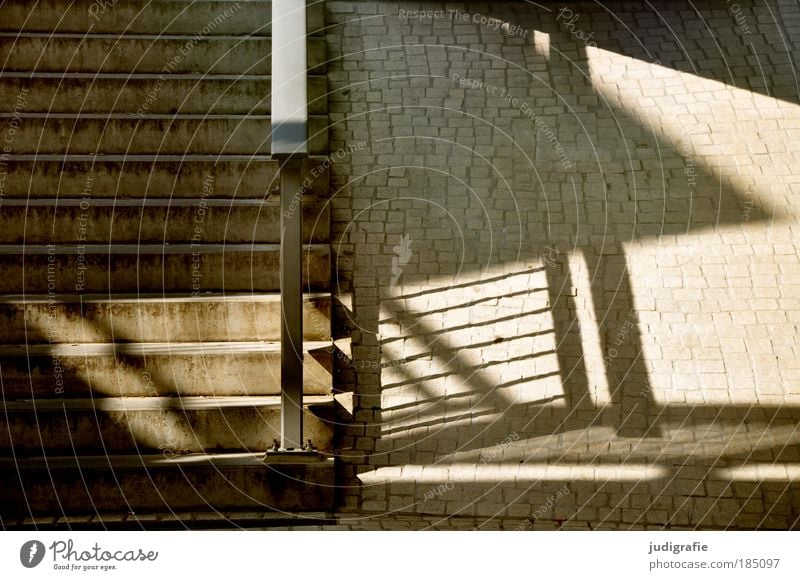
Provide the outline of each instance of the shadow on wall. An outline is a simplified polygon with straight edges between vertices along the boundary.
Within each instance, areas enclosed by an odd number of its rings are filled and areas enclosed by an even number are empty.
[[[800,410],[786,391],[736,390],[737,377],[720,346],[726,306],[732,307],[738,290],[726,277],[726,266],[745,263],[758,270],[759,256],[730,256],[792,222],[786,164],[794,151],[790,134],[770,131],[778,118],[795,127],[800,118],[792,58],[796,45],[780,15],[764,23],[763,13],[779,10],[744,2],[738,15],[698,14],[689,3],[656,13],[618,11],[613,3],[544,13],[532,7],[492,5],[492,16],[535,32],[526,39],[506,37],[501,55],[461,45],[403,47],[410,54],[428,54],[430,93],[355,116],[392,127],[412,124],[412,135],[395,131],[371,144],[379,165],[365,181],[352,183],[354,198],[377,186],[379,199],[355,215],[344,236],[373,227],[371,211],[387,215],[386,242],[380,260],[354,266],[355,315],[359,317],[359,277],[377,273],[381,299],[377,326],[382,354],[380,408],[373,409],[381,432],[369,461],[378,471],[363,475],[362,510],[453,516],[530,518],[560,485],[574,486],[571,498],[546,514],[551,519],[578,522],[698,526],[797,527],[800,514],[795,477],[800,448],[795,430]],[[420,82],[398,74],[390,82],[375,80],[369,89],[413,95]],[[709,360],[683,362],[680,347],[694,355],[713,350]],[[370,334],[371,310],[362,309],[363,334]],[[432,485],[455,484],[428,498]],[[720,316],[705,308],[719,296]],[[765,60],[767,44],[782,50]],[[714,325],[720,336],[703,334]],[[380,188],[396,191],[391,200]]]

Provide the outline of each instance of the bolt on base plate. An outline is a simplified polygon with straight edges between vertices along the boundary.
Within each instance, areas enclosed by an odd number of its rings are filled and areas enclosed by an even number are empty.
[[[318,451],[309,439],[304,447],[300,448],[282,448],[279,442],[275,438],[272,445],[267,451],[263,459],[267,463],[310,462],[321,461],[325,458]]]

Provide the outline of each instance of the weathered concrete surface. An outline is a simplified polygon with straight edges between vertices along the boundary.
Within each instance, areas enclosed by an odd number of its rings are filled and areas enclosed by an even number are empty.
[[[139,458],[139,467],[126,462],[122,467],[112,458],[92,469],[83,466],[79,473],[77,467],[54,470],[52,482],[47,469],[23,464],[21,483],[14,466],[6,464],[0,467],[6,486],[0,500],[2,514],[62,514],[65,507],[72,513],[124,513],[134,511],[141,514],[174,510],[219,510],[248,508],[269,510],[306,511],[330,509],[333,503],[334,471],[332,461],[310,464],[265,466],[258,456],[237,463],[207,460],[180,465],[172,463],[160,456]],[[92,482],[88,491],[81,474]]]
[[[86,295],[62,296],[49,298],[45,295],[5,296],[0,303],[0,344],[37,343],[44,332],[52,343],[103,342],[134,342],[263,341],[277,341],[280,337],[280,303],[278,294],[241,294],[227,293],[223,295],[175,295],[165,298],[157,295],[119,296],[115,297]],[[323,341],[331,339],[330,298],[325,295],[309,295],[304,299],[303,338],[308,341]]]
[[[162,81],[157,74],[143,78],[121,75],[113,77],[99,76],[92,78],[0,78],[0,102],[13,103],[16,96],[25,90],[30,91],[24,109],[28,112],[90,113],[135,113],[139,111],[150,114],[238,114],[269,115],[271,106],[271,81],[269,77],[250,78],[233,75],[220,79],[213,76],[198,75],[189,79],[165,76]],[[310,115],[324,115],[327,111],[327,81],[325,76],[309,76],[308,81],[308,110]]]
[[[52,159],[39,157],[36,161],[15,159],[8,164],[4,185],[5,197],[18,199],[39,198],[81,198],[87,192],[94,198],[186,198],[200,200],[204,194],[219,198],[260,199],[277,193],[279,163],[264,156],[243,156],[235,157],[212,155],[202,160],[188,156],[169,156],[147,154],[144,159],[126,155],[112,159],[101,155],[88,160]],[[304,183],[308,184],[310,194],[327,195],[329,186],[329,167],[319,157],[307,159],[304,165]]]
[[[178,38],[153,36],[148,38],[104,37],[79,34],[74,37],[21,36],[0,36],[0,62],[6,63],[5,71],[124,73],[163,73],[250,74],[269,75],[271,71],[271,39],[253,36],[234,38],[203,37],[199,39],[189,36]],[[308,38],[308,52],[309,74],[322,74],[326,68],[324,39]]]
[[[117,2],[103,11],[102,3],[91,0],[41,0],[33,4],[25,0],[6,0],[0,8],[0,29],[10,31],[76,33],[85,33],[88,24],[92,24],[92,32],[99,33],[150,34],[160,32],[164,34],[185,34],[193,36],[206,30],[206,35],[244,35],[256,32],[262,35],[271,35],[271,2],[260,0],[243,0],[239,2],[226,2],[199,0],[151,0],[145,8],[140,3]],[[321,34],[324,26],[324,3],[312,2],[307,7],[307,25],[309,33],[315,35]]]
[[[175,396],[241,396],[276,395],[280,393],[280,353],[278,343],[257,342],[201,343],[131,344],[123,343],[114,344],[102,343],[96,344],[9,346],[0,347],[3,369],[3,393],[7,400],[36,398],[40,399]],[[304,393],[311,395],[326,395],[332,393],[331,350],[320,343],[307,343],[304,358]],[[47,336],[45,327],[31,332],[31,340],[41,340]]]
[[[195,118],[139,118],[133,115],[122,118],[62,118],[52,115],[45,118],[25,118],[16,132],[13,151],[18,154],[121,154],[129,155],[158,153],[163,154],[204,154],[241,155],[270,153],[270,118],[251,116]],[[313,117],[309,118],[309,151],[313,154],[324,154],[328,149],[326,117]]]
[[[204,199],[188,202],[161,200],[157,204],[152,200],[128,202],[119,200],[66,201],[54,199],[16,205],[7,202],[0,207],[0,219],[6,227],[0,228],[0,244],[24,243],[28,244],[73,243],[79,240],[88,243],[179,243],[189,241],[196,243],[257,243],[280,244],[280,207],[275,199],[260,202],[256,200],[251,201]],[[303,204],[303,229],[304,243],[325,243],[329,238],[329,203],[310,200]]]
[[[198,245],[193,248],[187,245],[176,248],[168,246],[140,246],[126,247],[113,254],[107,254],[108,246],[88,247],[82,255],[74,245],[70,254],[47,255],[43,253],[33,254],[34,247],[14,248],[12,253],[0,253],[0,265],[5,275],[0,281],[0,292],[9,294],[34,293],[46,293],[50,283],[52,291],[60,293],[87,292],[91,293],[172,292],[185,293],[215,291],[249,292],[251,291],[279,291],[279,251],[277,247],[262,249],[257,246],[235,247],[228,245],[225,249]],[[305,289],[312,291],[322,291],[328,289],[330,278],[330,251],[327,245],[308,246],[304,256]],[[0,252],[5,251],[7,247],[0,247]]]
[[[175,452],[209,452],[217,450],[265,451],[280,434],[280,397],[238,397],[225,400],[201,398],[199,407],[192,399],[154,397],[82,400],[40,401],[36,403],[8,402],[0,403],[3,411],[0,421],[0,454],[10,457],[12,444],[16,456],[73,454],[77,451],[83,455],[110,453],[142,453],[159,449]],[[333,429],[313,413],[306,411],[304,415],[304,432],[321,450],[329,450]]]
[[[257,295],[279,290],[279,215],[276,198],[279,163],[270,158],[270,2],[169,1],[105,3],[53,0],[32,3],[13,0],[0,5],[0,59],[5,63],[0,86],[0,136],[3,140],[0,204],[0,295],[0,356],[4,401],[0,456],[0,476],[5,483],[0,514],[75,514],[240,509],[325,511],[333,506],[333,464],[265,466],[250,450],[264,451],[278,435],[280,379],[280,307],[274,296]],[[330,299],[310,296],[304,315],[305,353],[306,436],[325,452],[332,448],[332,365]],[[330,286],[330,208],[327,204],[329,163],[319,156],[303,164],[304,221],[306,292],[327,291]],[[312,154],[328,154],[323,4],[318,2],[309,9],[311,78],[309,84]],[[185,451],[220,451],[219,456],[184,457]],[[142,450],[162,455],[142,458]]]

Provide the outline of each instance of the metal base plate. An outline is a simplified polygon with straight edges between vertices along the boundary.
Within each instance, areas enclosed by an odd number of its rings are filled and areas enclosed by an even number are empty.
[[[265,463],[312,463],[324,461],[325,457],[317,451],[293,450],[281,450],[279,451],[267,451],[263,459]]]

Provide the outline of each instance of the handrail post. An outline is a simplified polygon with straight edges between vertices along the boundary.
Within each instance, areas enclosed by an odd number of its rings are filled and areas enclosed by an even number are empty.
[[[307,134],[307,53],[305,0],[272,0],[271,155],[280,161],[281,233],[280,266],[281,316],[281,431],[280,450],[301,449],[303,445],[303,341],[302,232],[303,220],[302,197],[302,160],[308,155]]]

